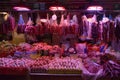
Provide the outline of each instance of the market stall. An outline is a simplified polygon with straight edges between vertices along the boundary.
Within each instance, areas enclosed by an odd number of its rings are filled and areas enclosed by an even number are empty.
[[[87,10],[68,10],[63,7],[56,7],[53,6],[49,8],[50,10],[43,11],[41,10],[31,10],[28,8],[22,8],[18,7],[14,7],[15,10],[8,12],[4,14],[0,12],[0,80],[57,80],[113,80],[120,80],[120,23],[120,17],[119,10],[116,11],[112,10],[105,10],[100,6],[92,6],[87,8]],[[26,9],[28,11],[22,11]],[[63,3],[69,5],[68,3]]]

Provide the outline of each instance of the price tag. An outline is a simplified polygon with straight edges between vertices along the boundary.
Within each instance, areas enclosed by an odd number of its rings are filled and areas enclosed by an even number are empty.
[[[53,16],[52,14],[52,19],[55,20],[57,19],[57,17],[55,13]]]

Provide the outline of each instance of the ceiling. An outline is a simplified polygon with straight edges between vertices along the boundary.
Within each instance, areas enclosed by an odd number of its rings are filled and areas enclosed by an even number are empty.
[[[23,2],[33,10],[37,10],[36,9],[40,11],[44,11],[49,9],[50,6],[55,5],[61,5],[66,6],[64,7],[68,10],[84,10],[90,5],[99,5],[103,6],[104,10],[120,10],[120,0],[0,0],[0,11],[10,11],[14,10],[11,8],[16,5],[21,1]]]

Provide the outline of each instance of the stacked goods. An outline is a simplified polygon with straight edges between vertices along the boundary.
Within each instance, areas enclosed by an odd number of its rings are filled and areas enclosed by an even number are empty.
[[[31,72],[35,72],[33,73],[37,72],[42,73],[46,73],[48,68],[48,64],[50,63],[53,58],[52,57],[44,56],[42,57],[41,57],[35,60],[34,62],[35,63],[30,66]]]
[[[101,56],[101,64],[103,65],[103,69],[102,76],[108,78],[108,79],[111,78],[116,80],[120,80],[120,76],[119,78],[120,72],[120,65],[118,61],[117,63],[117,60],[115,56],[113,55],[108,54]]]
[[[41,54],[39,55],[53,55],[54,56],[56,54],[60,54],[61,52],[61,48],[57,45],[52,46],[47,44],[48,43],[36,43],[34,44],[33,44],[31,49],[29,50],[32,51],[36,51],[36,52]]]
[[[15,45],[10,43],[11,42],[6,41],[2,41],[1,43],[0,41],[0,57],[5,57],[9,55],[14,55],[15,49],[16,51],[16,46]]]
[[[85,67],[90,73],[96,73],[101,69],[101,65],[100,65],[97,63],[96,62],[94,59],[86,58],[86,60],[85,58],[83,62]]]
[[[114,76],[118,77],[120,68],[119,69],[120,65],[119,64],[111,60],[103,62],[101,63],[103,63],[103,67],[100,65],[96,63],[96,62],[89,58],[84,59],[82,64],[81,59],[77,58],[65,57],[57,58],[59,57],[42,56],[38,58],[33,60],[31,59],[21,58],[17,59],[13,58],[0,58],[0,74],[26,74],[30,69],[30,72],[37,73],[42,73],[59,74],[79,74],[84,73],[89,75],[90,74],[98,74],[99,70],[103,69],[103,70],[100,75],[102,74],[104,76],[109,76],[113,77]],[[105,60],[102,57],[103,61]]]
[[[79,60],[78,59],[64,58],[56,58],[58,59],[55,58],[49,65],[49,69],[78,69],[79,70],[80,69]]]
[[[57,45],[52,46],[47,44],[48,43],[35,43],[31,45],[27,43],[22,43],[18,45],[16,50],[14,56],[18,57],[22,58],[20,57],[25,57],[34,59],[39,57],[42,56],[49,56],[47,55],[52,56],[50,55],[54,56],[56,54],[60,54],[61,52],[61,48]]]
[[[26,74],[28,71],[30,65],[34,63],[34,61],[33,60],[25,59],[19,59],[5,58],[0,58],[0,74]]]
[[[41,57],[35,60],[34,62],[35,63],[30,66],[31,72],[42,73],[51,73],[60,74],[58,73],[65,74],[69,74],[67,73],[71,74],[73,74],[77,73],[75,74],[79,73],[78,74],[82,72],[81,69],[81,63],[79,59],[75,59],[65,58],[61,58],[49,57],[44,56],[42,57]]]
[[[26,43],[20,43],[17,47],[15,53],[14,52],[14,57],[20,58],[24,57],[28,58],[30,53],[32,53],[30,50],[32,46],[30,44]]]
[[[80,63],[78,59],[62,58],[62,59],[60,58],[56,59],[55,57],[43,56],[39,58],[34,60],[22,58],[21,59],[5,58],[0,58],[0,74],[24,74],[30,69],[31,72],[42,73],[57,73],[55,74],[60,73],[66,74],[71,73],[69,74],[76,73],[81,73]]]
[[[60,58],[58,59],[54,59],[50,64],[49,62],[48,69],[48,73],[62,74],[79,74],[83,71],[81,71],[81,66],[80,68],[81,64],[82,63],[78,60],[80,59],[63,58],[62,59]]]

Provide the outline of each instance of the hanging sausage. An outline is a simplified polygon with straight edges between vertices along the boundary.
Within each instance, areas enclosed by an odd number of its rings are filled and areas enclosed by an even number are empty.
[[[12,16],[11,14],[7,14],[3,15],[5,14],[0,14],[0,19],[1,17],[0,22],[0,33],[2,34],[6,34],[14,30],[15,26],[15,20]]]
[[[78,20],[77,15],[73,15],[73,18],[74,24],[70,26],[73,26],[73,29],[75,29],[74,32],[75,35],[78,35],[78,29],[79,31],[78,27],[79,29],[78,25],[79,27],[78,22]]]
[[[59,34],[60,36],[65,35],[65,28],[64,19],[64,15],[62,13],[60,23],[58,29],[59,27]]]
[[[33,25],[33,23],[30,17],[29,18],[29,19],[26,25],[25,32],[26,40],[28,43],[32,43],[36,42],[36,35],[35,37],[36,33],[36,29]]]
[[[51,25],[50,30],[52,34],[52,44],[59,44],[59,39],[60,41],[59,37],[60,38],[58,34],[59,31],[58,26],[57,20],[57,16],[58,15],[54,14],[52,16],[51,23],[50,27]]]
[[[96,41],[97,43],[99,36],[99,30],[98,23],[92,23],[92,24],[91,28],[92,26],[91,32],[91,36],[95,43]]]
[[[36,35],[43,35],[44,34],[43,30],[43,26],[40,20],[40,17],[38,13],[37,15],[36,24],[35,28],[36,26]]]
[[[83,15],[82,18],[82,24],[80,25],[83,25],[79,28],[81,28],[80,33],[81,31],[81,36],[83,36],[87,37],[88,35],[87,31],[88,33],[88,27],[87,29],[88,24],[86,15]]]

